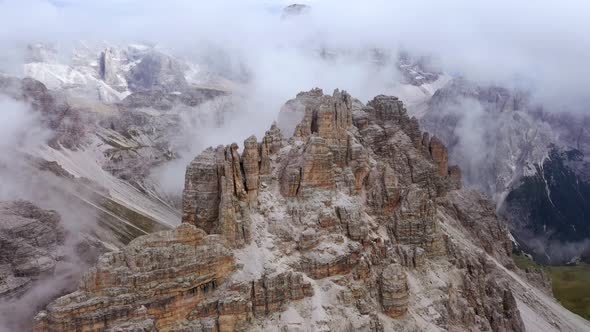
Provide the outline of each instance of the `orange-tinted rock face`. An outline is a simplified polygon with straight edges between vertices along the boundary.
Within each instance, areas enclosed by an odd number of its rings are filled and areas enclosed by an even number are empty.
[[[227,245],[234,247],[242,246],[249,241],[246,226],[249,222],[247,208],[248,196],[240,157],[237,151],[237,144],[229,146],[206,150],[190,164],[187,169],[183,199],[183,222],[195,225],[210,234],[221,234]],[[254,177],[250,177],[250,185],[253,185]]]
[[[210,320],[214,319],[220,331],[244,331],[254,319],[267,316],[275,312],[283,311],[289,303],[312,296],[314,292],[309,283],[305,281],[302,274],[290,272],[276,274],[267,276],[251,282],[228,284],[224,292],[211,293],[207,300],[198,304],[186,318],[194,325],[205,324]]]
[[[271,169],[270,156],[278,151],[283,145],[282,135],[275,125],[264,136],[262,143],[258,143],[253,135],[244,142],[244,150],[241,157],[238,152],[238,147],[235,143],[228,146],[219,146],[215,149],[211,148],[207,149],[192,161],[187,168],[183,196],[183,212],[182,221],[196,226],[204,230],[209,234],[221,234],[229,247],[241,247],[250,241],[249,230],[249,214],[250,204],[255,204],[261,183],[268,182]]]
[[[230,250],[224,247],[219,235],[209,235],[189,224],[183,224],[174,230],[154,234],[136,239],[122,251],[101,256],[100,263],[85,275],[78,291],[58,299],[36,318],[36,331],[99,331],[122,326],[128,323],[151,326],[159,331],[175,331],[179,323],[190,320],[197,324],[206,319],[215,319],[220,331],[244,330],[254,316],[264,316],[274,312],[284,310],[287,303],[313,295],[313,290],[300,274],[287,272],[246,283],[227,282],[227,278],[235,271],[236,267]]]
[[[436,208],[434,201],[428,198],[427,192],[416,187],[410,187],[407,194],[402,200],[399,209],[395,210],[392,223],[389,224],[389,229],[393,234],[397,241],[401,244],[424,248],[430,255],[440,255],[444,254],[444,244],[437,224],[435,220]]]
[[[343,252],[335,255],[333,254],[327,254],[320,248],[305,254],[300,263],[300,269],[309,276],[315,279],[321,279],[336,275],[344,275],[350,273],[359,261],[359,247],[351,247],[353,248],[348,248]]]
[[[242,165],[244,176],[246,190],[248,194],[248,200],[253,202],[256,198],[258,193],[259,186],[261,157],[259,144],[258,144],[255,136],[252,136],[244,141],[244,150],[242,156]]]
[[[292,151],[289,162],[281,172],[281,191],[284,196],[291,197],[305,195],[307,191],[316,189],[335,190],[336,182],[333,166],[344,167],[355,160],[352,188],[360,188],[368,171],[365,165],[367,157],[360,150],[358,145],[351,147],[349,130],[352,125],[351,97],[345,92],[335,91],[332,96],[325,96],[319,88],[308,92],[299,94],[296,101],[303,105],[304,111],[303,120],[296,126],[294,136],[304,142],[304,146]]]
[[[186,317],[195,306],[206,298],[208,293],[216,289],[235,268],[232,253],[221,245],[218,236],[208,236],[202,231],[191,225],[185,224],[172,231],[157,233],[134,240],[124,250],[103,255],[96,267],[92,268],[84,277],[78,291],[63,297],[48,306],[46,311],[37,316],[36,331],[64,331],[79,330],[84,331],[103,330],[126,321],[140,318],[138,312],[143,312],[153,319],[158,330],[169,330],[180,319]]]
[[[319,137],[311,137],[303,153],[303,162],[301,166],[301,181],[300,186],[304,189],[324,189],[331,190],[335,189],[335,181],[333,171],[333,155],[326,144],[325,140]]]
[[[381,304],[385,313],[392,318],[397,318],[404,315],[407,311],[409,298],[409,291],[407,281],[407,277],[402,267],[397,264],[391,264],[383,270],[380,280],[380,284]]]
[[[429,149],[432,157],[437,166],[438,170],[438,174],[441,176],[448,176],[448,153],[447,149],[441,141],[437,137],[433,137],[430,141]]]
[[[462,178],[461,169],[456,165],[449,167],[449,176],[454,186],[454,189],[461,189],[462,187]]]

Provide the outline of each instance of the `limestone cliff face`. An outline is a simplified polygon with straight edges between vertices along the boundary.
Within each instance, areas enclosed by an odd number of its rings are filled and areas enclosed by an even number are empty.
[[[109,250],[101,242],[89,236],[79,236],[68,231],[57,211],[42,209],[29,201],[0,201],[0,331],[22,331],[31,330],[33,318],[38,310],[33,304],[47,303],[59,296],[75,290],[76,285],[71,282],[80,278],[84,269],[95,263],[99,255]]]
[[[183,196],[183,222],[195,225],[209,233],[221,234],[229,247],[241,247],[250,241],[250,204],[255,204],[260,186],[267,181],[271,166],[270,156],[278,151],[282,146],[282,137],[279,130],[274,126],[266,134],[261,143],[257,143],[256,139],[253,135],[245,141],[245,147],[241,157],[238,151],[238,147],[235,143],[226,147],[220,146],[215,149],[209,148],[191,162],[187,168]]]
[[[43,210],[28,202],[22,201],[0,203],[0,299],[17,297],[25,293],[37,280],[52,274],[58,262],[64,258],[63,248],[65,240],[66,231],[60,221],[59,215],[54,211]]]
[[[237,144],[210,148],[194,159],[187,168],[183,202],[183,225],[172,231],[154,234],[135,240],[123,251],[103,256],[98,265],[88,273],[78,291],[52,303],[37,318],[37,331],[95,330],[130,331],[136,329],[164,331],[241,331],[245,330],[324,331],[356,330],[363,331],[421,331],[437,329],[456,330],[524,331],[514,295],[499,264],[510,265],[510,243],[506,229],[496,218],[486,200],[460,190],[460,170],[448,166],[448,154],[441,142],[421,132],[415,119],[409,118],[401,101],[394,97],[377,96],[365,106],[342,90],[326,96],[319,88],[299,94],[282,109],[288,119],[300,117],[299,124],[274,124],[259,143],[254,136],[247,139],[241,153]],[[279,127],[294,127],[292,137],[284,137]]]
[[[95,330],[107,329],[118,320],[148,320],[153,329],[173,326],[177,320],[187,316],[197,304],[205,300],[208,293],[220,285],[235,267],[231,252],[222,246],[214,236],[208,236],[202,231],[186,223],[173,231],[157,233],[136,239],[122,251],[111,253],[101,257],[97,265],[86,274],[76,292],[61,298],[46,309],[48,310],[37,317],[37,331],[68,331],[72,329]],[[156,322],[146,317],[158,317]]]
[[[124,250],[101,256],[99,263],[85,275],[77,291],[57,300],[36,317],[36,331],[102,330],[117,331],[134,331],[140,326],[143,331],[173,331],[208,326],[212,320],[217,321],[214,325],[224,331],[243,330],[254,315],[265,315],[282,309],[288,301],[310,296],[313,292],[302,276],[291,272],[265,277],[250,283],[239,283],[227,281],[236,268],[235,261],[230,250],[224,246],[218,235],[209,235],[189,224],[185,223],[174,230],[157,233],[134,240]],[[188,318],[192,327],[186,327]]]

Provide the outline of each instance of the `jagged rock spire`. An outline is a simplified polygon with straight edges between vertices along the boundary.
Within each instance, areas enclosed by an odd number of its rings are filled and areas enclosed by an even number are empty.
[[[497,261],[509,263],[510,244],[507,233],[484,200],[456,189],[459,169],[448,170],[446,150],[439,141],[421,133],[415,119],[409,117],[402,103],[396,97],[378,96],[365,105],[337,89],[330,97],[318,89],[296,95],[281,112],[303,112],[292,136],[285,140],[278,125],[273,125],[259,143],[254,135],[246,139],[241,155],[236,144],[206,149],[187,166],[183,203],[183,224],[174,231],[155,234],[133,242],[129,248],[107,257],[88,275],[79,291],[52,304],[44,315],[38,316],[38,331],[65,330],[72,325],[78,328],[122,328],[131,322],[134,327],[150,323],[159,330],[190,331],[198,330],[243,331],[254,325],[288,327],[276,313],[288,309],[303,317],[299,324],[310,330],[422,330],[424,321],[446,328],[524,331],[512,291],[500,276],[504,270],[494,267]],[[464,244],[463,234],[468,234],[481,249],[477,250]],[[95,317],[91,312],[99,300],[102,306]],[[419,299],[435,297],[430,306]]]

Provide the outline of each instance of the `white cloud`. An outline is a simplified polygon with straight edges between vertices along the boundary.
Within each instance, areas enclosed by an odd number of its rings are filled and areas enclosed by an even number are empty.
[[[4,27],[0,35],[3,50],[13,50],[6,45],[23,45],[32,41],[52,41],[64,46],[72,45],[78,40],[125,42],[147,39],[181,54],[203,55],[214,47],[225,51],[234,63],[245,62],[266,88],[264,81],[280,82],[293,95],[300,86],[292,87],[291,83],[308,84],[304,89],[323,84],[349,89],[351,84],[361,85],[356,75],[343,80],[350,64],[342,63],[332,70],[317,72],[318,62],[310,57],[311,51],[323,46],[339,49],[360,50],[370,46],[391,49],[402,47],[420,54],[438,55],[447,71],[462,74],[468,78],[534,88],[543,101],[570,107],[584,105],[588,100],[585,84],[590,74],[586,61],[590,56],[590,40],[586,35],[590,28],[586,13],[590,12],[590,3],[579,1],[558,2],[543,0],[534,2],[453,0],[449,1],[387,1],[383,0],[353,1],[320,0],[311,2],[312,10],[305,16],[282,21],[280,9],[286,1],[241,0],[219,1],[92,0],[72,1],[23,0],[0,2],[0,18]],[[3,64],[15,63],[11,61],[4,59]],[[11,58],[6,52],[3,58]]]

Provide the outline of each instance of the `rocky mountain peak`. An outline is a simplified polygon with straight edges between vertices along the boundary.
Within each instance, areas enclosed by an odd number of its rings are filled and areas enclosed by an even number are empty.
[[[295,3],[296,4],[291,4],[287,6],[283,9],[283,13],[282,18],[287,18],[293,16],[301,15],[306,13],[310,11],[311,7],[307,5],[303,4],[299,4]]]
[[[301,93],[284,105],[278,120],[259,142],[253,135],[245,140],[242,151],[236,143],[205,150],[187,166],[183,198],[183,224],[176,229],[140,237],[120,252],[106,254],[86,275],[78,291],[54,301],[36,317],[36,331],[65,331],[72,328],[119,331],[240,331],[251,330],[318,331],[339,330],[388,331],[461,330],[525,331],[519,304],[533,312],[544,306],[541,295],[533,294],[522,305],[527,290],[507,268],[512,268],[511,245],[506,227],[495,217],[493,205],[481,195],[460,189],[460,169],[448,166],[447,150],[439,140],[421,132],[416,119],[409,117],[403,103],[395,97],[377,96],[365,105],[342,90],[326,96],[320,88]],[[293,128],[292,133],[284,134],[280,128]],[[556,316],[557,324],[568,324]],[[297,119],[295,124],[283,121]]]

